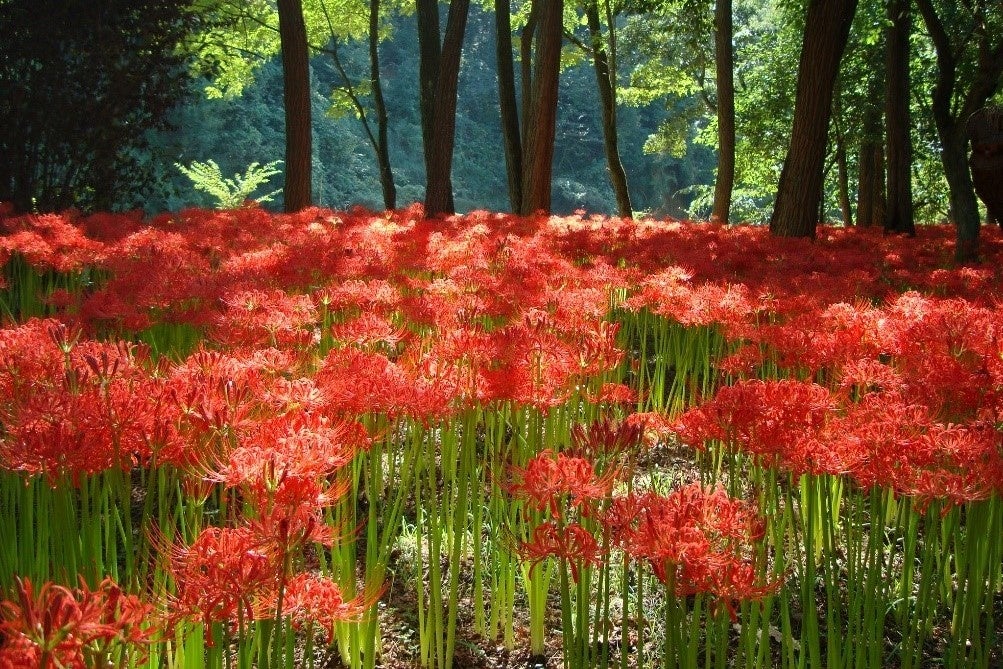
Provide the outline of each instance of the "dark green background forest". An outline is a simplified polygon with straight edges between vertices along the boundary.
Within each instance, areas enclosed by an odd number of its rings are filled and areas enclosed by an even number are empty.
[[[536,206],[556,213],[637,214],[707,219],[715,202],[715,184],[728,183],[720,221],[767,223],[777,235],[811,236],[817,220],[884,227],[909,234],[915,222],[957,221],[968,237],[958,257],[975,257],[979,211],[966,165],[965,121],[976,109],[999,100],[1003,57],[1003,8],[992,0],[957,3],[946,0],[585,0],[561,3],[563,18],[556,128],[550,196]],[[276,2],[213,0],[79,3],[0,1],[0,17],[11,39],[0,45],[0,111],[8,121],[0,134],[0,147],[9,158],[0,167],[0,197],[21,209],[141,209],[149,213],[220,202],[197,189],[181,168],[212,160],[226,177],[288,158],[283,67]],[[401,206],[426,200],[427,137],[423,137],[419,16],[435,16],[442,35],[455,2],[311,0],[293,5],[305,21],[308,47],[312,170],[287,166],[251,196],[280,191],[265,207],[283,208],[283,179],[301,170],[312,190],[302,202],[335,208]],[[530,16],[547,2],[472,2],[461,43],[453,156],[448,210],[511,210],[501,123],[497,35],[510,33],[517,91],[523,106],[520,42]],[[593,42],[609,52],[616,128],[631,203],[618,206],[611,179]],[[379,114],[371,86],[371,48],[377,41],[395,200],[381,194],[380,169],[360,115],[374,132]],[[734,83],[733,181],[719,179],[719,124],[720,63]],[[734,53],[724,62],[716,42],[723,6]],[[511,9],[511,30],[502,30],[494,6]],[[815,124],[810,138],[798,136],[798,119]],[[847,37],[829,40],[837,15]],[[832,78],[834,88],[812,93],[813,84]],[[602,12],[593,29],[586,20],[589,8]],[[892,41],[905,41],[894,67]],[[834,63],[824,74],[813,70],[825,58]],[[811,165],[796,161],[810,144]],[[809,193],[804,202],[777,195]]]
[[[239,96],[209,99],[198,91],[169,118],[175,129],[155,134],[148,157],[158,176],[156,189],[143,199],[123,206],[139,206],[152,213],[197,204],[212,205],[212,198],[192,190],[192,184],[173,164],[213,159],[228,177],[252,164],[281,159],[284,147],[281,63],[274,57],[263,64]],[[465,39],[458,94],[456,155],[454,159],[453,180],[458,212],[476,209],[503,210],[508,209],[494,67],[493,15],[473,7]],[[693,143],[702,121],[696,117],[686,131],[687,144],[684,156],[643,150],[645,143],[673,113],[664,100],[637,107],[622,106],[618,118],[623,161],[638,210],[685,217],[696,196],[692,186],[713,183],[715,160],[713,148]],[[599,213],[614,213],[615,202],[606,172],[594,76],[590,65],[583,61],[566,67],[561,76],[553,193],[554,212],[570,213],[578,209]],[[331,91],[341,84],[331,57],[317,54],[311,61],[314,145],[314,198],[318,205],[341,208],[359,205],[382,209],[378,174],[361,125],[352,113],[332,114]],[[418,58],[413,15],[395,18],[392,37],[381,44],[384,92],[388,107],[391,157],[401,205],[423,200],[425,182],[418,101],[414,91],[418,77]],[[343,45],[340,57],[347,71],[365,73],[366,44],[356,42]],[[700,105],[695,98],[671,101],[681,109]],[[281,175],[269,182],[280,187]],[[265,206],[281,205],[281,197]]]

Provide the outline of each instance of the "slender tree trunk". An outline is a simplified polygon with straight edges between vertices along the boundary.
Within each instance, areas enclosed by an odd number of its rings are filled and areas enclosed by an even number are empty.
[[[717,0],[715,8],[715,49],[717,84],[717,108],[719,156],[713,208],[711,219],[724,223],[729,221],[732,195],[735,177],[735,161],[736,137],[734,71],[733,27],[732,0]]]
[[[523,149],[524,168],[522,186],[523,200],[521,213],[530,214],[539,211],[550,211],[552,166],[556,128],[556,121],[561,45],[563,33],[563,0],[533,0],[532,12],[537,14],[539,23],[535,27],[535,57],[532,70],[532,81],[528,99],[522,100],[526,110]]]
[[[525,154],[526,148],[525,144],[528,133],[530,115],[532,108],[531,102],[533,95],[533,47],[541,6],[538,2],[533,1],[531,5],[529,15],[520,35],[520,79],[522,105],[520,123],[520,132],[523,142],[523,159],[525,168]]]
[[[942,160],[950,191],[951,215],[957,227],[956,260],[961,263],[977,261],[980,227],[977,200],[966,160],[967,144],[965,125],[967,119],[987,102],[999,90],[1003,67],[1003,41],[997,33],[980,29],[974,24],[970,38],[975,40],[977,59],[974,75],[967,81],[967,90],[957,91],[959,82],[957,74],[958,58],[947,31],[930,0],[916,0],[916,4],[933,42],[937,58],[937,79],[931,95],[932,110],[942,148]],[[952,105],[957,96],[963,100],[959,106]]]
[[[496,51],[501,127],[506,165],[506,170],[511,212],[521,212],[522,193],[521,189],[522,157],[519,116],[515,87],[511,27],[511,9],[509,0],[495,0],[494,4],[496,21]]]
[[[852,208],[849,189],[849,174],[845,138],[841,133],[837,133],[836,140],[836,152],[838,193],[842,219],[845,226],[849,227],[853,225],[853,221]]]
[[[790,145],[781,175],[773,214],[770,223],[771,232],[777,236],[798,237],[814,237],[817,221],[817,214],[822,198],[824,160],[835,82],[858,0],[811,0],[808,7],[804,37],[799,66],[794,121]]]
[[[423,147],[423,156],[427,181],[434,170],[433,163],[433,153],[436,106],[436,93],[438,83],[441,51],[438,0],[416,0],[416,12],[419,49],[419,100]]]
[[[857,216],[857,226],[862,227],[871,227],[883,223],[885,216],[885,185],[884,176],[885,170],[884,151],[881,145],[872,140],[867,140],[861,144],[859,156]]]
[[[593,65],[597,81],[603,132],[605,154],[608,172],[617,204],[618,214],[624,218],[632,218],[633,211],[630,199],[626,174],[618,151],[616,95],[616,84],[615,73],[611,67],[610,57],[604,44],[598,7],[598,0],[589,0],[585,5],[585,12],[591,41]],[[615,30],[615,25],[609,25],[609,31]]]
[[[971,155],[969,159],[969,165],[973,183],[976,193],[986,206],[986,224],[999,223],[1003,218],[1003,106],[991,106],[980,109],[966,121],[966,133],[971,143]]]
[[[947,124],[942,128],[938,122],[938,131],[942,145],[942,161],[949,187],[951,215],[957,226],[956,260],[963,263],[977,260],[981,222],[978,208],[978,204],[968,164],[967,147],[967,137],[962,123]]]
[[[911,29],[910,0],[890,0],[888,7],[889,26],[887,32],[886,124],[887,158],[887,209],[884,227],[886,232],[904,233],[911,236],[915,235],[911,181],[912,154],[910,112],[910,55],[909,40]]]
[[[285,212],[295,212],[312,204],[312,149],[309,60],[306,29],[300,0],[277,0],[282,58],[286,138],[284,204]]]
[[[377,136],[376,155],[385,209],[396,209],[396,190],[393,173],[390,161],[388,143],[388,116],[382,89],[379,55],[379,30],[380,0],[370,0],[369,48],[370,64],[370,79],[377,124]]]
[[[438,76],[435,93],[434,123],[430,150],[431,159],[426,176],[425,214],[429,217],[445,214],[452,214],[455,210],[452,191],[451,170],[455,139],[457,92],[459,70],[463,39],[469,10],[469,0],[451,0],[446,29],[439,60]]]
[[[858,175],[856,219],[859,227],[868,227],[883,224],[885,208],[885,189],[884,184],[885,166],[883,144],[882,112],[884,87],[881,84],[883,76],[873,78],[868,88],[868,104],[863,111],[863,116],[858,158]]]

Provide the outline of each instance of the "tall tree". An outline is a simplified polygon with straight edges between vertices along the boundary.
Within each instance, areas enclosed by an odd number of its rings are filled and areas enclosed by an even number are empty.
[[[966,125],[966,130],[972,145],[972,154],[969,161],[975,190],[986,206],[987,212],[986,223],[1003,224],[1003,106],[990,106],[979,110],[970,117]]]
[[[735,148],[736,140],[734,62],[732,0],[717,0],[715,7],[714,31],[717,91],[716,106],[718,125],[718,163],[712,219],[722,222],[728,222],[730,215],[732,193],[735,180]]]
[[[513,60],[511,22],[511,0],[494,0],[496,36],[496,59],[500,114],[510,205],[513,212],[522,211],[522,149],[518,106],[516,92]]]
[[[370,69],[370,83],[373,99],[373,105],[377,123],[377,137],[374,145],[384,202],[386,209],[396,209],[396,191],[389,153],[389,126],[387,109],[384,98],[380,68],[379,46],[380,20],[380,0],[370,0],[369,45]],[[370,140],[373,134],[369,130]]]
[[[770,226],[771,232],[779,236],[798,237],[814,236],[822,197],[824,162],[834,88],[841,58],[848,38],[857,0],[809,0],[800,59],[791,140],[782,171]]]
[[[528,21],[522,33],[522,74],[523,96],[522,135],[523,161],[521,214],[529,214],[539,211],[551,211],[552,167],[556,129],[556,119],[561,48],[563,32],[563,0],[533,0]]]
[[[837,169],[837,178],[838,196],[841,214],[844,225],[848,227],[853,225],[853,218],[849,187],[849,169],[846,145],[847,138],[844,129],[839,122],[840,113],[836,113],[834,125],[835,158]]]
[[[871,47],[868,53],[862,54],[861,66],[856,73],[851,73],[843,80],[864,79],[859,91],[860,95],[853,106],[859,112],[857,167],[857,192],[856,215],[857,225],[864,227],[883,225],[885,220],[886,202],[885,176],[886,171],[883,111],[885,107],[884,100],[888,88],[884,84],[887,59],[881,57],[881,49]]]
[[[419,67],[421,111],[426,173],[425,215],[430,217],[454,213],[451,173],[455,137],[457,90],[462,45],[469,11],[469,0],[454,0],[450,3],[445,32],[440,45],[438,0],[417,0],[417,8],[420,61]]]
[[[888,27],[886,33],[887,68],[885,105],[887,154],[887,207],[884,227],[887,232],[895,232],[915,235],[911,182],[912,152],[910,113],[910,43],[911,25],[910,0],[888,0]]]
[[[348,100],[360,123],[376,158],[384,206],[388,210],[396,208],[396,185],[389,153],[389,120],[384,96],[380,65],[379,46],[381,30],[381,0],[369,0],[369,15],[367,40],[369,53],[369,67],[368,87],[372,97],[372,110],[367,109],[358,86],[351,78],[342,62],[339,49],[340,41],[338,29],[325,2],[320,3],[331,37],[330,47],[316,49],[330,55],[343,85],[340,90]],[[375,133],[369,116],[375,116],[376,124]]]
[[[334,117],[350,114],[359,121],[375,157],[385,208],[396,207],[396,187],[390,161],[388,132],[389,126],[379,62],[379,44],[390,33],[386,29],[388,16],[399,3],[374,0],[300,0],[309,55],[324,54],[331,57],[338,79],[332,90],[329,114]],[[242,0],[209,0],[207,14],[227,18],[225,27],[207,31],[192,47],[200,61],[209,65],[211,82],[206,88],[208,98],[237,97],[253,79],[257,68],[280,52],[282,48],[277,2],[246,2]],[[342,61],[342,47],[350,42],[367,42],[369,47],[369,68],[365,74],[351,72],[351,63]]]
[[[309,58],[306,29],[301,0],[277,0],[283,71],[283,89],[286,133],[284,207],[287,212],[295,212],[312,204],[312,147]]]
[[[978,258],[980,223],[977,201],[967,161],[966,120],[989,101],[999,89],[1003,72],[1003,8],[997,0],[975,0],[958,4],[948,1],[935,4],[934,0],[915,0],[935,49],[937,66],[937,78],[931,94],[931,107],[941,146],[941,156],[950,191],[951,215],[957,227],[956,261],[971,262]]]
[[[604,0],[605,17],[608,30],[608,49],[602,31],[598,0],[585,0],[584,5],[586,20],[590,38],[589,50],[596,76],[602,124],[607,169],[616,200],[618,213],[621,217],[630,218],[633,214],[626,173],[620,157],[617,132],[617,78],[616,33],[615,17],[610,0]]]
[[[149,142],[149,130],[166,126],[168,112],[191,92],[185,59],[178,47],[205,19],[190,12],[188,1],[140,0],[109,0],[99,3],[86,0],[7,0],[0,3],[0,119],[0,201],[12,202],[19,210],[52,210],[73,206],[85,209],[109,209],[116,206],[137,206],[153,175],[141,168],[138,158]]]

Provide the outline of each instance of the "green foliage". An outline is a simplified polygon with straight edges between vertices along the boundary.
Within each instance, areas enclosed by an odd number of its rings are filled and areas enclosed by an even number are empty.
[[[225,178],[216,162],[210,159],[205,162],[193,161],[189,168],[177,162],[176,167],[193,182],[195,189],[205,192],[216,199],[216,205],[222,209],[231,209],[241,207],[259,187],[268,182],[271,177],[282,172],[277,167],[282,161],[273,161],[263,166],[256,162],[250,164],[244,174],[235,174],[233,179]],[[276,190],[253,200],[259,203],[271,201],[282,190]]]
[[[173,165],[213,156],[224,174],[231,174],[263,156],[281,156],[283,149],[282,75],[279,60],[273,57],[262,63],[239,97],[210,99],[200,96],[180,110],[171,121],[177,130],[156,135],[154,152],[147,158],[159,172],[160,188],[150,192],[143,206],[148,212],[174,210],[195,204],[211,204]],[[494,15],[472,7],[460,75],[453,180],[457,210],[507,210],[507,187],[496,101]],[[376,164],[354,105],[342,116],[330,112],[333,97],[344,103],[344,81],[327,51],[312,58],[314,157],[314,194],[317,205],[342,208],[358,205],[379,209],[382,201]],[[636,208],[660,215],[685,216],[692,196],[679,190],[689,185],[712,183],[714,159],[710,149],[691,146],[699,113],[681,124],[680,135],[688,146],[682,159],[666,153],[645,154],[641,148],[662,122],[677,114],[683,104],[700,111],[700,104],[692,97],[617,110],[622,159]],[[562,70],[554,169],[553,211],[614,212],[616,205],[606,170],[594,71],[589,61]],[[415,97],[417,62],[414,16],[399,13],[386,17],[386,34],[395,37],[380,44],[383,85],[390,120],[389,144],[400,206],[424,199],[424,181],[420,122]],[[368,46],[364,41],[339,40],[339,58],[367,112],[371,111],[368,90]],[[629,59],[621,59],[623,79],[633,65]],[[621,39],[621,53],[628,49]]]
[[[190,83],[178,45],[200,26],[203,20],[187,11],[187,2],[152,0],[90,2],[86,0],[0,0],[0,178],[0,201],[9,201],[22,210],[53,210],[72,206],[89,210],[132,206],[149,188],[149,173],[137,158],[145,152],[150,130],[162,127],[172,107],[188,96]]]
[[[649,135],[643,146],[644,152],[650,154],[666,154],[673,157],[682,158],[686,153],[691,126],[691,115],[683,113],[668,117],[660,123],[655,133]]]

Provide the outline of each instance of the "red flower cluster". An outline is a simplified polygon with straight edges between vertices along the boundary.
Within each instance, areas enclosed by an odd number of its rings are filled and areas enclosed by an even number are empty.
[[[854,402],[855,393],[833,393],[815,384],[790,380],[769,382],[747,381],[721,389],[713,399],[679,417],[674,427],[681,440],[699,448],[712,439],[754,456],[767,465],[790,471],[793,475],[810,474],[848,475],[865,489],[876,485],[924,500],[938,498],[957,503],[988,498],[995,491],[1003,491],[1003,436],[992,423],[977,421],[962,425],[939,422],[928,406],[911,400],[900,391],[878,391],[873,388],[901,383],[892,373],[857,365],[850,368],[856,390],[865,394]]]
[[[722,490],[708,491],[695,483],[677,489],[667,495],[649,493],[615,499],[606,515],[606,523],[615,542],[634,558],[648,561],[659,580],[668,587],[672,597],[703,593],[710,594],[726,605],[734,616],[734,602],[758,599],[776,590],[779,582],[764,582],[754,558],[755,544],[763,538],[766,522],[746,503],[731,498]]]
[[[79,588],[71,589],[48,582],[36,593],[30,579],[17,580],[16,601],[0,601],[0,667],[7,669],[86,669],[101,665],[116,646],[129,645],[141,648],[151,642],[151,607],[132,595],[127,595],[110,579],[103,580],[94,591],[81,580]]]
[[[526,500],[531,507],[547,511],[554,518],[565,518],[565,503],[588,514],[592,502],[609,496],[620,472],[614,468],[602,474],[597,474],[592,462],[582,457],[568,455],[547,450],[532,458],[524,468],[511,467],[512,483],[507,485],[508,491],[515,496]]]
[[[396,427],[408,419],[430,424],[474,407],[507,406],[542,410],[586,400],[589,411],[625,413],[640,401],[623,361],[635,348],[608,314],[619,308],[724,333],[731,347],[725,359],[709,361],[739,380],[676,419],[650,412],[576,429],[568,452],[542,452],[511,472],[510,492],[547,516],[522,548],[530,562],[557,555],[578,570],[600,559],[597,538],[586,528],[598,522],[633,556],[647,560],[676,593],[709,592],[726,603],[767,593],[751,556],[762,526],[745,504],[690,486],[666,496],[644,495],[610,501],[615,483],[627,470],[620,457],[639,443],[664,440],[671,429],[695,448],[717,440],[791,473],[846,475],[863,487],[880,486],[923,499],[975,500],[1003,490],[1003,314],[998,303],[1003,239],[997,229],[985,230],[986,269],[946,268],[954,233],[946,226],[923,227],[915,241],[882,236],[876,231],[821,228],[816,241],[774,239],[763,229],[580,217],[521,217],[480,213],[425,222],[420,207],[380,214],[312,209],[286,216],[250,207],[224,212],[189,210],[143,222],[138,215],[17,215],[0,207],[0,263],[18,255],[35,269],[76,275],[81,286],[35,296],[60,316],[0,328],[0,467],[57,482],[110,470],[169,466],[186,474],[188,492],[203,499],[217,485],[245,511],[234,527],[205,529],[189,546],[174,546],[169,555],[177,586],[171,616],[212,622],[261,616],[284,582],[290,616],[324,625],[358,610],[328,581],[290,572],[286,558],[308,542],[333,540],[322,513],[346,488],[341,471],[369,441],[361,425],[374,415]],[[154,359],[143,346],[97,340],[112,335],[129,338],[156,323],[193,327],[205,343],[183,360]],[[49,589],[9,611],[6,631],[24,611],[53,607],[52,620],[99,595]],[[63,642],[11,633],[6,638],[40,662]],[[93,286],[73,273],[90,268]]]

